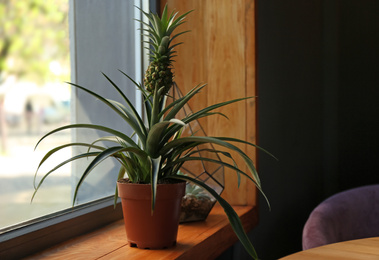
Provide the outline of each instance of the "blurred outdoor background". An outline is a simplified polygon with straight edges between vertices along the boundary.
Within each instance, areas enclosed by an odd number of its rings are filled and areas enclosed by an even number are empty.
[[[48,131],[70,122],[70,101],[71,97],[70,88],[63,81],[70,81],[70,62],[68,20],[68,0],[30,0],[26,1],[8,0],[0,0],[0,130],[0,230],[11,225],[60,210],[71,206],[70,166],[64,167],[49,177],[46,183],[36,196],[32,204],[30,202],[34,189],[33,180],[39,162],[46,152],[56,145],[71,142],[70,132],[62,132],[47,138],[34,152],[34,147],[39,139]],[[58,163],[52,159],[46,167],[40,169],[37,179]],[[68,149],[57,156],[61,159],[68,158],[72,152]]]

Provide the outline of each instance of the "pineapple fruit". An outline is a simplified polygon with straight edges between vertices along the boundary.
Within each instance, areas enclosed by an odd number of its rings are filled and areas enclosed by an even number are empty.
[[[172,67],[173,57],[176,57],[174,47],[182,43],[171,44],[173,39],[182,34],[188,32],[186,31],[172,35],[176,27],[182,24],[185,17],[190,11],[176,18],[178,12],[172,12],[170,16],[168,16],[167,9],[167,4],[163,10],[161,18],[156,14],[143,12],[148,17],[150,24],[143,23],[149,28],[144,30],[148,33],[147,35],[150,39],[149,43],[151,47],[149,48],[151,61],[145,74],[144,81],[144,85],[147,91],[152,94],[156,91],[160,91],[160,95],[164,95],[169,91],[173,84],[174,75],[172,71]]]

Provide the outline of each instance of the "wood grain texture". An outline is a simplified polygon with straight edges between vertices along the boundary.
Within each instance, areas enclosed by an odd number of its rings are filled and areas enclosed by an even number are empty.
[[[182,36],[178,40],[185,43],[177,48],[178,56],[174,64],[175,70],[175,80],[184,94],[198,84],[205,83],[209,84],[204,91],[190,102],[191,110],[196,111],[206,106],[236,98],[255,96],[255,19],[254,0],[209,0],[205,1],[197,0],[180,1],[176,0],[168,0],[167,4],[170,11],[175,10],[182,14],[190,10],[194,10],[187,18],[187,22],[181,26],[181,30],[189,30],[192,31]],[[219,109],[218,111],[228,116],[229,120],[219,116],[210,117],[200,122],[208,136],[227,136],[249,141],[256,142],[256,103],[254,99],[237,103]],[[256,205],[256,188],[243,177],[238,192],[235,192],[238,187],[236,173],[227,169],[225,176],[225,190],[222,196],[234,205]],[[254,149],[245,145],[236,145],[244,151],[256,162],[256,153]],[[236,156],[236,161],[242,170],[246,171],[242,160]],[[166,1],[161,1],[162,9]]]
[[[379,237],[375,237],[373,238],[369,238],[349,241],[337,243],[310,249],[303,251],[281,258],[283,260],[311,260],[315,259],[342,260],[347,260],[352,259],[357,260],[364,259],[371,260],[375,260],[379,259]]]
[[[233,232],[226,216],[221,207],[216,205],[206,221],[183,224],[179,226],[177,245],[171,248],[160,250],[148,250],[132,248],[127,244],[123,221],[119,221],[98,230],[74,239],[68,241],[64,243],[27,258],[28,260],[37,259],[127,259],[195,259],[200,257],[203,259],[213,259],[219,255],[237,241],[237,237]],[[247,207],[236,207],[235,210],[240,217],[244,227],[246,230],[250,230],[258,223],[258,215],[255,207],[245,206]]]
[[[255,28],[255,1],[245,1],[245,25],[246,45],[245,58],[246,64],[245,68],[246,72],[246,97],[255,97],[246,101],[246,140],[257,145],[257,131],[258,127],[257,112],[257,100],[256,73],[256,61]],[[257,201],[257,190],[252,182],[247,182],[246,188],[247,192],[247,205],[256,205]],[[247,154],[252,158],[257,169],[258,167],[258,161],[257,152],[254,147],[248,146],[246,149]]]

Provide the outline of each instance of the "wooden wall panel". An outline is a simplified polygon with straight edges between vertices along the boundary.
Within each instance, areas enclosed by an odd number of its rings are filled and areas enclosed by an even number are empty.
[[[245,58],[246,64],[245,68],[246,74],[246,96],[253,97],[257,96],[256,81],[256,58],[255,31],[255,1],[245,1],[245,44]],[[257,102],[256,98],[252,98],[246,102],[246,140],[252,143],[257,144],[257,128],[258,130],[257,122],[258,124],[257,115]],[[257,190],[251,182],[248,182],[246,187],[247,191],[247,204],[251,205],[255,205],[257,202]],[[258,167],[257,163],[258,159],[256,149],[248,146],[246,149],[247,154],[253,158],[256,167]]]
[[[175,9],[181,14],[189,10],[195,10],[187,16],[187,21],[180,30],[191,30],[191,32],[181,36],[179,40],[185,43],[177,48],[178,55],[174,64],[175,70],[175,79],[183,93],[187,92],[199,83],[208,83],[207,88],[190,103],[192,110],[196,111],[208,105],[236,98],[248,96],[255,96],[255,63],[254,0],[173,0],[167,0],[170,12]],[[214,116],[200,122],[209,136],[227,136],[255,142],[256,138],[256,107],[254,98],[244,102],[240,102],[220,109],[219,111],[227,115],[229,120],[219,116]],[[256,205],[256,189],[244,178],[242,179],[239,192],[235,192],[237,188],[237,177],[234,171],[226,170],[225,181],[225,189],[223,196],[234,205]],[[240,144],[239,147],[256,161],[256,155],[254,149]],[[242,161],[238,158],[237,162],[241,169],[246,170]],[[167,1],[161,1],[162,9]]]

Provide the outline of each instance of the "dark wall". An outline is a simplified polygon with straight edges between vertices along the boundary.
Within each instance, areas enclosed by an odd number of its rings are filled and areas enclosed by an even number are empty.
[[[276,259],[294,252],[301,250],[301,238],[303,226],[313,208],[327,197],[339,191],[358,186],[379,182],[379,174],[376,163],[379,159],[379,105],[377,101],[379,96],[379,17],[379,0],[345,0],[341,1],[331,0],[294,0],[290,1],[272,0],[257,0],[257,67],[259,109],[258,114],[259,144],[279,158],[278,162],[262,154],[259,158],[259,168],[263,188],[270,200],[272,208],[270,213],[262,199],[260,205],[261,219],[258,227],[250,235],[261,259]]]
[[[344,189],[352,186],[378,182],[379,176],[379,171],[377,165],[379,158],[379,66],[379,2],[374,0],[366,1],[346,1],[341,7],[341,20],[345,23],[341,26],[340,49],[340,63],[339,70],[340,76],[339,99],[338,114],[340,119],[339,129],[339,140],[340,154],[339,167],[340,187]]]

